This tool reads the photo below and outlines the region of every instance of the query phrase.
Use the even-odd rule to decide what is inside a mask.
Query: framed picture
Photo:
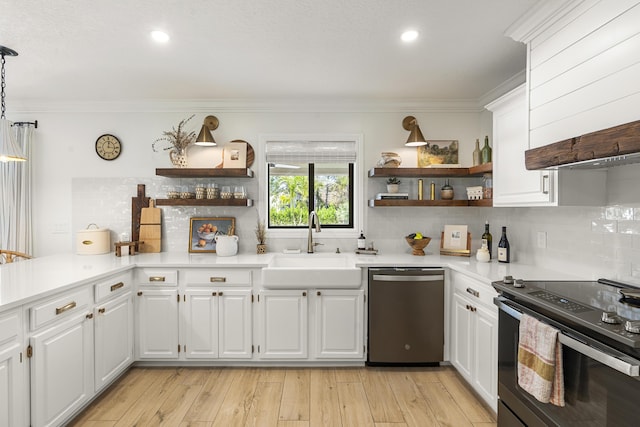
[[[470,256],[471,235],[468,232],[468,225],[445,225],[444,230],[442,233],[441,238],[440,254],[443,255],[466,256]]]
[[[459,167],[458,154],[458,149],[459,147],[458,140],[432,140],[427,141],[427,145],[417,147],[417,161],[418,167]]]
[[[189,243],[189,253],[216,253],[216,244],[215,237],[221,235],[233,235],[235,232],[235,218],[231,217],[218,218],[214,217],[204,217],[200,218],[190,218]]]
[[[247,144],[244,142],[230,142],[224,147],[223,164],[223,168],[247,168]]]

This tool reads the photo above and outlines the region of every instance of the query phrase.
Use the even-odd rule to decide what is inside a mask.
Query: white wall
[[[458,139],[460,143],[460,164],[469,167],[475,139],[491,133],[491,115],[471,109],[426,108],[421,112],[405,111],[401,108],[352,110],[337,108],[315,112],[305,108],[300,112],[234,108],[204,108],[195,102],[193,106],[170,109],[139,108],[137,112],[77,112],[78,110],[60,112],[32,111],[14,119],[39,119],[35,142],[35,214],[36,256],[73,251],[76,231],[93,222],[112,230],[114,237],[130,229],[131,197],[136,196],[136,184],[146,184],[148,196],[163,198],[170,186],[187,184],[193,187],[198,180],[175,180],[155,176],[155,167],[171,167],[167,152],[153,153],[151,143],[182,119],[197,111],[189,125],[197,132],[205,115],[214,114],[220,119],[220,126],[213,135],[220,144],[233,139],[247,140],[258,153],[258,135],[272,133],[358,133],[364,136],[364,173],[375,164],[382,151],[396,151],[403,157],[403,166],[416,166],[416,150],[402,146],[408,134],[400,125],[407,114],[415,115],[427,139]],[[468,224],[474,237],[474,250],[479,246],[478,242],[485,220],[490,220],[495,246],[500,236],[500,226],[507,225],[515,260],[560,269],[569,266],[582,275],[640,279],[640,167],[628,166],[610,171],[610,206],[586,208],[364,208],[365,235],[382,251],[410,251],[403,238],[407,233],[420,231],[435,238],[426,250],[437,251],[440,233],[444,224]],[[188,219],[192,216],[236,216],[241,253],[253,253],[255,246],[253,234],[257,210],[244,208],[223,208],[163,207],[164,251],[187,251]],[[104,133],[113,133],[123,141],[123,153],[117,160],[109,162],[99,159],[94,150],[95,138]],[[322,251],[350,251],[356,248],[355,239],[331,240],[318,235]],[[268,239],[269,249],[279,251],[286,247],[305,247],[302,239]],[[264,197],[257,193],[260,176],[257,172],[256,178],[242,181],[259,208]],[[365,199],[383,190],[383,180],[365,179]],[[547,233],[547,248],[536,247],[538,231]],[[403,180],[404,189],[416,192],[416,180]],[[470,181],[453,180],[458,195]],[[254,170],[259,171],[259,160],[255,160]]]

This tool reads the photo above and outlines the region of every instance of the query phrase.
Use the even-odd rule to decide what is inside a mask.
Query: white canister
[[[238,248],[238,236],[234,235],[229,236],[223,235],[219,235],[215,237],[216,245],[216,252],[218,256],[233,256],[237,254]]]
[[[95,224],[89,224],[85,230],[81,230],[77,232],[76,245],[76,253],[82,255],[106,254],[110,252],[110,229],[101,229]]]

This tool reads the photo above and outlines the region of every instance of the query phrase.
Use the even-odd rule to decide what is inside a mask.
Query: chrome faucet
[[[314,253],[314,247],[318,245],[323,245],[320,243],[313,243],[312,230],[314,219],[315,217],[315,228],[316,232],[321,232],[321,228],[319,219],[315,211],[310,211],[308,219],[308,244],[307,253]]]

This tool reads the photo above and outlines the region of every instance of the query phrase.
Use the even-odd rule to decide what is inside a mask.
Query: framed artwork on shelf
[[[459,145],[458,140],[429,140],[426,145],[417,147],[417,164],[419,168],[436,167],[460,167],[458,156]]]
[[[440,254],[442,255],[465,256],[470,257],[471,235],[468,231],[468,225],[445,225],[444,230],[441,235],[441,239]]]
[[[224,147],[223,164],[223,168],[247,168],[247,143],[243,142],[230,142]]]
[[[216,245],[215,236],[232,235],[235,233],[235,218],[231,217],[199,217],[190,219],[189,242],[189,253],[216,253]]]

